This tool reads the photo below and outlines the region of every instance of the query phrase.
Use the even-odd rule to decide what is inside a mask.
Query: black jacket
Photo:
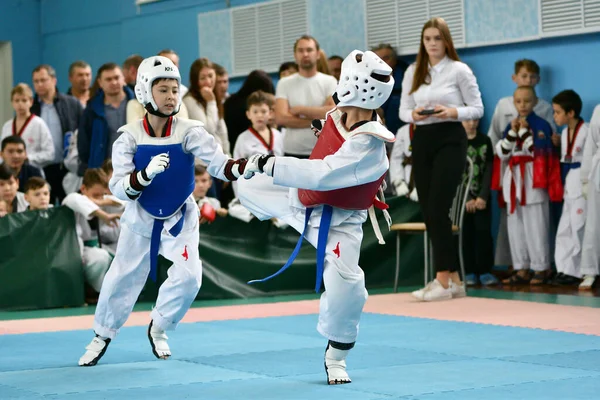
[[[78,129],[79,123],[83,113],[83,108],[80,103],[75,97],[61,93],[57,91],[54,100],[54,106],[55,106],[60,120],[63,136],[67,132],[74,132]],[[41,117],[41,103],[36,93],[34,101],[30,111],[34,114]]]

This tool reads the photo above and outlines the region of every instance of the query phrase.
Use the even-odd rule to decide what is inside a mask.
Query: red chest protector
[[[376,195],[386,174],[383,174],[378,180],[361,185],[327,191],[322,191],[299,189],[298,192],[299,199],[305,207],[312,207],[320,205],[328,205],[342,209],[353,210],[366,210],[376,203]],[[346,140],[339,131],[334,120],[334,114],[340,115],[341,113],[337,110],[330,113],[314,147],[309,159],[322,159],[337,152]],[[368,132],[355,134],[369,134]],[[388,140],[388,138],[382,138],[382,140]],[[356,129],[360,130],[360,126]],[[380,204],[376,204],[379,208]]]

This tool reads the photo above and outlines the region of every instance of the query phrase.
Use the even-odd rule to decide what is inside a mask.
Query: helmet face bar
[[[152,95],[152,85],[155,80],[160,79],[175,79],[180,87],[181,83],[181,77],[177,66],[168,58],[161,56],[153,56],[143,60],[139,67],[135,87],[135,93],[137,100],[151,113],[163,117],[168,117],[168,115],[164,115],[158,111],[158,107]],[[181,91],[179,91],[177,107],[171,115],[175,114],[179,111],[181,104]],[[151,107],[148,106],[150,103]]]
[[[381,58],[371,51],[364,51],[355,50],[346,57],[342,63],[340,79],[336,92],[337,98],[339,102],[336,106],[353,106],[368,109],[376,109],[382,106],[389,97],[394,86],[394,80],[392,76],[392,70]]]

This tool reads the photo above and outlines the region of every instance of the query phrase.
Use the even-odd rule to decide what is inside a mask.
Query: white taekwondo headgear
[[[381,58],[371,51],[364,51],[354,50],[342,61],[340,80],[336,89],[336,93],[338,102],[337,106],[354,106],[369,109],[376,109],[382,106],[390,95],[394,86],[394,80],[392,76],[392,69]]]
[[[153,56],[143,60],[138,69],[137,77],[135,87],[135,94],[137,99],[147,110],[153,114],[166,117],[168,115],[164,115],[158,111],[158,107],[152,96],[152,83],[156,80],[162,78],[175,79],[180,87],[181,83],[181,77],[177,66],[168,58],[161,56]],[[181,104],[181,91],[179,91],[177,107],[171,115],[175,114],[179,111]],[[148,107],[149,103],[152,107]]]

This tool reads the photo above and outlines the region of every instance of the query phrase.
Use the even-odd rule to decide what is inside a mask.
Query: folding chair
[[[462,230],[465,208],[473,175],[473,161],[467,156],[467,174],[463,174],[462,180],[458,188],[450,210],[450,217],[452,224],[452,229],[453,235],[458,235],[459,239],[459,258],[462,280],[465,276],[465,271],[462,247]],[[415,223],[403,223],[393,224],[389,230],[397,232],[396,249],[396,263],[394,285],[394,292],[397,292],[400,267],[400,247],[402,234],[423,234],[424,238],[424,281],[426,286],[429,281],[429,274],[434,275],[432,259],[433,259],[432,250],[427,231],[424,221]]]

